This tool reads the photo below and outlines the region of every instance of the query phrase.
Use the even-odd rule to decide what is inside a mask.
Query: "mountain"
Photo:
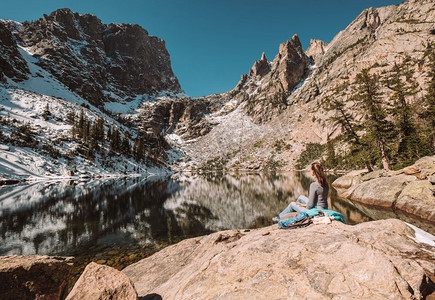
[[[2,51],[12,53],[4,60],[11,62],[10,67],[27,74],[23,67],[15,68],[13,63],[23,60],[17,52],[18,44],[34,57],[38,58],[37,64],[73,91],[96,106],[100,106],[109,101],[127,101],[139,94],[155,94],[165,91],[176,93],[180,93],[181,89],[177,79],[172,71],[169,55],[165,47],[165,42],[157,37],[149,36],[148,32],[138,25],[130,24],[104,24],[95,16],[87,14],[81,15],[68,9],[59,9],[49,15],[45,15],[37,21],[20,24],[9,22],[4,22],[2,28],[7,27],[16,39],[17,45],[9,38],[7,47]],[[8,32],[3,39],[8,39]]]
[[[103,24],[96,16],[75,14],[68,9],[58,10],[34,22],[19,23],[11,21],[0,21],[0,53],[1,107],[3,143],[15,145],[11,135],[25,134],[23,125],[30,123],[39,148],[46,143],[54,146],[64,156],[69,148],[86,157],[90,153],[90,163],[104,166],[103,162],[119,155],[133,162],[137,153],[151,161],[167,161],[176,169],[241,169],[294,168],[303,154],[310,160],[322,157],[326,143],[343,135],[342,127],[330,120],[335,111],[325,110],[323,104],[333,98],[342,102],[344,111],[352,110],[355,78],[364,69],[369,69],[369,73],[378,76],[379,83],[385,83],[395,67],[406,63],[409,69],[405,79],[414,84],[416,92],[405,99],[416,108],[422,105],[429,79],[431,45],[435,43],[435,0],[408,0],[401,4],[378,8],[368,8],[329,42],[312,40],[308,49],[303,50],[298,36],[294,35],[279,46],[277,55],[270,62],[264,54],[229,92],[190,99],[183,92],[171,68],[169,56],[161,39],[149,36],[146,30],[137,25],[125,24]],[[104,129],[106,140],[95,145],[83,129],[77,130],[77,123],[82,110],[93,127],[101,116],[105,121]],[[131,151],[121,150],[122,146],[107,134],[118,128],[121,135],[115,139],[128,140],[123,146]],[[381,92],[384,103],[390,103],[393,91],[383,84]],[[49,106],[55,108],[55,113],[45,121],[42,116]],[[111,170],[128,169],[131,164],[117,162]],[[341,142],[334,151],[348,151],[349,146]],[[60,148],[54,137],[60,135],[64,143]],[[363,113],[357,113],[352,116],[356,121],[365,117]],[[75,121],[67,120],[66,113],[75,116]],[[306,153],[309,148],[315,148],[314,154]]]
[[[141,127],[138,118],[141,102],[154,101],[183,94],[178,81],[172,71],[170,60],[164,41],[157,37],[150,36],[146,30],[137,25],[127,24],[104,24],[95,16],[87,14],[81,15],[68,9],[60,9],[36,21],[20,23],[8,20],[0,20],[0,143],[0,177],[51,177],[68,176],[83,171],[96,175],[143,173],[164,173],[168,171],[166,161],[178,157],[176,151],[171,151],[163,139]]]
[[[176,126],[161,122],[171,128],[175,128],[167,138],[174,145],[181,148],[192,160],[196,165],[206,168],[223,167],[239,169],[259,169],[273,167],[294,168],[299,157],[310,143],[318,143],[323,144],[341,134],[341,128],[329,120],[333,112],[326,111],[320,106],[327,98],[338,98],[350,106],[349,98],[353,92],[350,88],[338,94],[337,87],[354,82],[356,75],[366,68],[370,69],[371,74],[378,74],[380,83],[384,81],[394,66],[407,62],[413,74],[407,81],[417,83],[417,94],[407,100],[416,105],[421,104],[427,85],[429,68],[428,55],[430,47],[435,41],[435,13],[433,0],[410,0],[398,5],[366,9],[350,24],[328,43],[313,39],[308,49],[304,52],[297,35],[280,45],[278,54],[272,61],[268,61],[265,54],[256,62],[246,75],[242,75],[241,80],[233,90],[219,95],[213,95],[189,100],[190,106],[197,102],[207,107],[201,117],[190,123],[180,120]],[[388,102],[393,91],[383,87],[383,101]],[[189,129],[196,127],[204,128],[197,134],[191,136]],[[177,120],[176,116],[172,117],[168,109],[168,120]],[[183,115],[183,111],[176,114]]]

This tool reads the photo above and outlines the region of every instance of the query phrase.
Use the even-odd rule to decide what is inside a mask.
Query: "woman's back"
[[[307,208],[309,209],[314,207],[319,208],[327,209],[328,208],[328,204],[327,199],[328,199],[329,187],[327,183],[323,186],[316,180],[315,182],[311,183],[310,187],[309,196],[309,200],[307,204]]]

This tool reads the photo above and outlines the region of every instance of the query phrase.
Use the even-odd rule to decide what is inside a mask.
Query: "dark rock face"
[[[7,28],[6,24],[0,21],[0,81],[5,81],[5,76],[12,78],[16,80],[22,80],[26,79],[29,72],[29,70],[26,63],[21,55],[18,50],[16,42],[9,28]]]
[[[258,76],[262,77],[268,73],[270,72],[271,68],[270,64],[266,57],[264,51],[261,58],[261,59],[255,62],[251,70],[250,71],[249,76]]]
[[[105,101],[115,101],[120,98],[127,99],[137,94],[154,94],[162,91],[181,92],[181,88],[171,68],[169,55],[165,47],[164,41],[156,37],[149,36],[147,31],[138,25],[124,24],[113,24],[105,25],[96,16],[76,14],[67,9],[60,9],[34,22],[25,22],[17,35],[20,42],[39,58],[39,65],[50,72],[60,81],[86,99],[96,105],[100,105]]]
[[[40,256],[3,256],[0,260],[0,299],[9,299],[13,300],[18,299],[63,299],[66,295],[68,282],[72,268],[71,258]]]
[[[161,100],[151,105],[144,105],[140,118],[143,122],[143,127],[150,129],[156,134],[160,134],[163,130],[167,133],[176,133],[186,139],[195,138],[207,134],[213,126],[206,120],[205,116],[215,111],[222,106],[222,99],[227,99],[226,97],[212,96],[197,98],[191,98],[169,99]]]

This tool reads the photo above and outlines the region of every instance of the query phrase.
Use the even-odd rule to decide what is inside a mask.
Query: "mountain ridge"
[[[1,75],[5,83],[5,73],[11,71],[17,82],[23,81],[28,73],[20,57],[20,51],[28,51],[37,64],[76,93],[104,112],[121,120],[135,131],[133,138],[152,136],[166,139],[156,142],[162,153],[171,149],[184,157],[174,165],[175,169],[208,168],[243,169],[294,168],[299,157],[309,144],[316,143],[323,144],[341,134],[341,128],[329,120],[333,112],[321,109],[322,102],[331,97],[341,98],[347,107],[352,90],[348,89],[337,95],[337,87],[351,83],[362,69],[369,68],[371,73],[380,75],[383,80],[390,68],[408,59],[413,62],[412,68],[414,72],[412,78],[419,86],[419,100],[423,96],[428,76],[426,47],[435,41],[434,27],[435,13],[434,0],[416,0],[386,7],[365,9],[345,28],[328,43],[318,40],[311,40],[309,47],[304,51],[296,34],[280,45],[278,53],[271,62],[264,54],[229,92],[196,98],[185,97],[170,66],[169,53],[161,47],[165,43],[158,38],[152,39],[144,29],[137,25],[119,24],[104,25],[97,17],[90,15],[78,15],[67,9],[59,10],[36,21],[20,25],[12,22],[0,22],[0,32],[9,30],[9,34],[0,35],[2,43],[11,44],[10,39],[15,37],[22,44],[16,53],[13,48],[4,47],[0,56]],[[155,42],[164,55],[148,61],[137,59],[144,64],[142,69],[128,68],[136,59],[129,54],[145,53],[146,43]],[[80,61],[77,57],[87,53],[88,65],[97,63],[75,78]],[[148,63],[160,76],[152,72],[147,73],[135,88],[128,83],[145,69]],[[384,89],[384,98],[387,102],[392,92]],[[39,35],[31,36],[35,28],[43,28]],[[130,46],[123,49],[117,48],[117,43]],[[54,44],[59,45],[60,52],[53,51]],[[82,82],[91,77],[89,85]],[[68,53],[76,57],[70,61]],[[112,67],[112,61],[121,63]],[[84,43],[73,38],[85,39]],[[59,64],[54,63],[60,55]],[[150,145],[152,151],[158,146]]]
[[[346,100],[351,94],[350,89],[341,95],[336,95],[336,88],[344,84],[353,82],[358,72],[367,67],[372,73],[381,75],[381,80],[385,79],[386,74],[389,69],[409,58],[413,63],[412,68],[414,74],[412,78],[419,86],[419,102],[421,100],[428,81],[427,47],[434,42],[435,13],[433,0],[406,1],[401,4],[363,10],[346,28],[341,31],[328,43],[314,40],[304,53],[309,59],[300,58],[300,67],[306,70],[302,75],[295,76],[297,83],[292,89],[284,89],[280,83],[265,79],[257,73],[262,68],[268,69],[268,63],[263,58],[256,62],[248,73],[244,75],[234,89],[221,95],[222,105],[203,118],[200,123],[213,124],[206,135],[194,137],[186,136],[186,142],[183,146],[187,153],[199,152],[204,148],[204,153],[194,158],[200,166],[213,168],[216,161],[220,161],[220,167],[240,169],[262,169],[271,166],[288,169],[294,168],[299,157],[310,142],[325,144],[328,140],[336,138],[341,132],[341,128],[329,121],[332,112],[323,111],[320,106],[329,97],[338,97],[349,104]],[[250,118],[243,123],[255,122],[255,132],[253,136],[241,129],[239,108]],[[215,119],[226,110],[226,129],[219,129]],[[383,88],[384,98],[387,102],[393,91]],[[283,73],[288,72],[296,74],[294,68],[283,68]],[[207,101],[208,95],[191,101]],[[294,46],[293,51],[298,52],[300,46]],[[225,137],[219,137],[226,131],[230,133]],[[236,137],[230,132],[238,132]],[[279,52],[276,57],[285,55]],[[220,150],[213,149],[212,144]]]
[[[171,68],[169,54],[162,39],[148,35],[147,31],[138,25],[113,23],[105,25],[95,15],[74,13],[69,9],[59,9],[33,22],[24,22],[17,28],[9,28],[16,40],[39,60],[38,64],[71,89],[97,106],[102,106],[105,102],[127,100],[139,94],[155,94],[165,91],[176,93],[183,92]]]

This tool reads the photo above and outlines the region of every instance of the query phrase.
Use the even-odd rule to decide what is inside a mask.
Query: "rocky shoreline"
[[[245,299],[251,297],[265,299],[301,299],[305,298],[324,299],[336,298],[381,299],[427,299],[435,296],[435,237],[397,219],[389,219],[364,223],[352,226],[335,221],[331,224],[313,225],[305,228],[281,230],[275,225],[253,230],[229,230],[186,240],[168,247],[153,255],[129,266],[121,271],[94,263],[89,264],[66,299],[124,299],[223,299]],[[29,256],[8,256],[0,258],[0,299],[16,299],[25,293],[39,299],[61,299],[65,297],[70,261],[64,258]],[[43,283],[51,285],[43,287]]]
[[[347,199],[351,201],[373,207],[380,207],[387,208],[417,217],[430,223],[435,224],[435,156],[421,158],[413,165],[400,170],[388,172],[384,170],[380,170],[368,173],[362,170],[358,171],[353,171],[339,178],[332,183],[332,186],[337,189],[339,197]]]
[[[397,219],[407,220],[397,214],[407,214],[418,217],[429,224],[435,224],[434,196],[435,156],[421,158],[412,166],[396,171],[387,172],[380,170],[368,173],[363,171],[353,171],[337,179],[332,185],[338,190],[340,197],[349,199],[365,212],[374,207],[381,207],[392,210],[391,219],[367,222],[351,226],[335,221],[331,224],[314,225],[304,228],[281,230],[275,225],[253,230],[229,230],[184,240],[128,266],[121,271],[105,265],[105,259],[89,263],[82,274],[83,266],[76,268],[73,258],[41,256],[0,256],[0,299],[71,299],[195,299],[244,299],[248,298],[289,299],[313,298],[318,299],[343,298],[374,299],[435,299],[435,236]]]

